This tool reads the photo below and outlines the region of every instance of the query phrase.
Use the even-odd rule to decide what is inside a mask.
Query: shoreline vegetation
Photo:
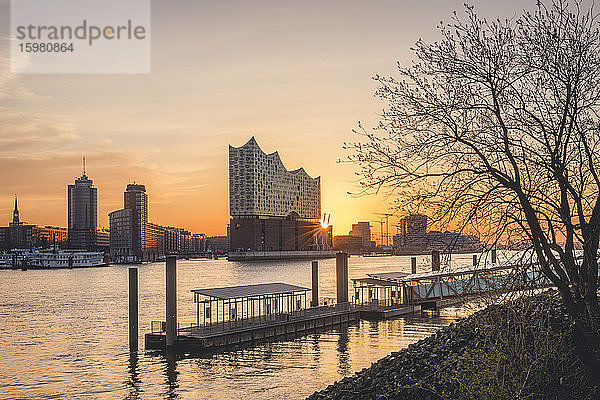
[[[500,304],[494,304],[440,330],[433,335],[410,345],[405,349],[392,353],[352,376],[347,377],[308,397],[309,400],[338,399],[417,399],[421,400],[460,399],[595,399],[600,397],[600,387],[586,383],[584,367],[577,355],[573,342],[573,321],[569,316],[556,290],[548,290],[540,294],[526,296]]]

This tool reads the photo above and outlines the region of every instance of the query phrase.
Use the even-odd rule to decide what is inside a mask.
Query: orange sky
[[[88,157],[87,173],[99,190],[98,224],[108,226],[107,213],[122,207],[123,189],[132,180],[147,185],[150,220],[161,224],[185,227],[197,233],[225,234],[228,220],[227,157],[228,143],[239,147],[254,135],[265,152],[278,150],[288,170],[303,166],[311,176],[322,176],[322,212],[331,213],[335,232],[346,235],[352,222],[379,220],[372,212],[387,212],[389,200],[382,196],[354,198],[346,192],[358,190],[353,167],[335,162],[344,155],[342,143],[353,139],[352,129],[360,119],[367,126],[373,126],[383,105],[373,97],[376,86],[370,76],[394,74],[396,60],[407,64],[411,58],[409,48],[419,37],[433,41],[437,36],[435,26],[455,9],[462,10],[462,1],[259,1],[152,1],[152,74],[142,75],[10,75],[8,43],[8,0],[0,0],[0,225],[5,225],[11,217],[14,193],[18,193],[21,217],[29,223],[66,226],[66,186],[81,174],[81,156]],[[486,15],[511,16],[515,9],[531,5],[514,0],[507,2],[484,2],[479,6]]]

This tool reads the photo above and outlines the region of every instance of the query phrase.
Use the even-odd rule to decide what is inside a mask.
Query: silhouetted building
[[[132,230],[132,244],[134,254],[141,260],[145,259],[144,254],[150,245],[147,240],[148,208],[148,198],[145,187],[144,185],[137,184],[128,184],[124,193],[124,209],[130,209],[132,212],[132,221],[133,225]]]
[[[68,185],[68,239],[70,248],[92,250],[96,250],[97,208],[97,190],[93,185],[93,181],[86,176],[84,168],[82,176],[74,181],[74,185]]]
[[[147,222],[146,226],[145,239],[143,246],[143,259],[149,261],[154,261],[164,257],[165,255],[165,240],[164,227],[155,223]]]
[[[124,209],[115,211],[109,214],[110,224],[110,251],[113,261],[122,263],[131,262],[154,261],[162,258],[167,254],[183,255],[187,256],[204,253],[204,235],[196,235],[182,228],[168,227],[153,223],[148,221],[148,196],[144,185],[134,184],[128,184],[124,196]]]
[[[265,251],[322,250],[331,248],[332,242],[329,229],[323,228],[319,222],[321,207],[321,198],[320,177],[312,178],[301,168],[289,172],[283,164],[277,152],[265,154],[252,137],[247,143],[240,147],[229,146],[229,179],[231,220],[229,233],[230,239],[229,248],[233,251]]]
[[[110,253],[112,261],[119,263],[127,263],[140,261],[134,251],[133,242],[133,226],[132,209],[122,209],[109,213],[110,235]]]
[[[362,241],[361,246],[364,249],[368,249],[374,246],[371,240],[371,236],[370,223],[368,222],[359,222],[353,225],[352,223],[352,228],[348,235],[361,237]]]
[[[31,224],[26,224],[21,221],[17,198],[15,196],[15,201],[12,220],[7,227],[0,227],[0,250],[5,250],[35,248],[40,248],[44,249],[51,248],[62,248],[68,243],[68,233],[67,228],[51,226],[39,226]]]
[[[469,235],[458,232],[449,232],[433,231],[427,232],[427,216],[423,215],[411,215],[404,218],[400,221],[400,233],[394,236],[394,247],[397,251],[413,253],[437,250],[446,252],[459,251],[476,251],[480,249],[480,240],[475,236]]]
[[[9,223],[8,227],[4,227],[0,235],[0,245],[5,250],[9,250],[19,248],[24,249],[33,247],[33,233],[34,225],[24,224],[20,219],[20,214],[18,208],[18,201],[16,195],[15,198],[12,222]]]
[[[363,238],[359,236],[353,235],[336,235],[333,239],[333,247],[335,250],[348,251],[361,251],[363,248]]]
[[[214,236],[210,237],[205,237],[205,251],[213,253],[227,253],[229,250],[229,238],[226,236]]]
[[[480,240],[476,236],[464,234],[459,232],[449,232],[431,231],[426,234],[426,248],[429,250],[452,251],[479,251],[481,248]]]
[[[68,242],[68,232],[67,228],[62,227],[48,226],[34,226],[32,231],[33,243],[33,247],[50,248],[62,248],[66,246]]]
[[[110,249],[110,230],[105,228],[102,228],[97,230],[97,249],[98,251],[102,251],[108,253]]]
[[[425,245],[425,237],[427,230],[427,216],[416,214],[405,217],[400,220],[400,234],[394,237],[394,247],[423,248]]]

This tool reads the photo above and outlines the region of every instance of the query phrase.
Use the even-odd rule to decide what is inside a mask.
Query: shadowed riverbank
[[[576,356],[571,342],[571,331],[572,325],[560,300],[553,291],[543,294],[489,307],[439,330],[436,334],[410,345],[402,351],[394,352],[351,377],[347,377],[321,391],[309,396],[309,400],[338,399],[472,399],[476,398],[495,399],[517,398],[526,399],[598,399],[598,388],[593,388],[585,382],[582,364]]]

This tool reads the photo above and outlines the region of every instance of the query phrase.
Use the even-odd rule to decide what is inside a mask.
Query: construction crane
[[[369,221],[375,223],[379,223],[380,225],[380,229],[381,245],[383,245],[384,241],[383,225],[385,224],[385,221],[381,219],[382,220],[376,221]]]
[[[385,216],[386,232],[385,238],[386,244],[386,246],[389,246],[389,217],[395,215],[392,213],[375,213],[373,214],[378,215]],[[383,220],[382,222],[382,227],[383,225]]]

